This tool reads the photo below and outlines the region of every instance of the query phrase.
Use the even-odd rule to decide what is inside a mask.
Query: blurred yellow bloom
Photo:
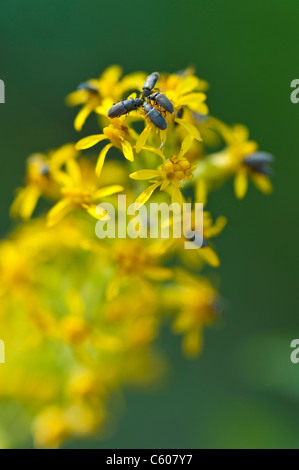
[[[55,176],[62,166],[68,161],[77,157],[78,153],[75,149],[74,144],[66,144],[57,150],[50,152],[48,155],[44,154],[34,154],[27,160],[26,187],[17,190],[17,194],[11,208],[10,212],[13,217],[19,216],[24,219],[29,219],[33,212],[40,197],[43,195],[49,198],[57,198],[59,194],[59,189],[55,181]]]
[[[122,68],[117,65],[115,65],[106,69],[102,75],[97,79],[91,79],[84,83],[78,86],[78,89],[67,96],[66,101],[68,105],[73,106],[82,105],[82,108],[75,119],[74,126],[77,131],[80,131],[89,115],[98,108],[101,112],[101,108],[103,108],[107,111],[112,104],[120,100],[127,91],[137,89],[139,84],[143,83],[145,77],[145,73],[139,72],[134,73],[124,76],[121,80]]]
[[[208,84],[207,82],[196,77],[193,73],[189,73],[188,68],[184,74],[173,74],[166,76],[162,76],[160,81],[161,91],[166,94],[169,99],[173,102],[176,109],[177,110],[185,106],[194,111],[204,115],[208,114],[209,110],[205,102],[206,98],[206,93],[202,93],[208,89]]]
[[[177,286],[168,288],[163,294],[163,298],[167,308],[172,308],[177,312],[174,317],[173,326],[173,330],[177,333],[183,334],[183,349],[186,355],[190,357],[196,356],[201,352],[203,345],[203,331],[204,327],[212,323],[219,315],[218,307],[219,301],[217,292],[206,279],[200,278],[196,278],[185,272],[178,270],[176,276]]]
[[[91,215],[97,219],[95,212],[97,203],[103,198],[114,194],[123,190],[123,187],[119,185],[112,185],[101,188],[99,188],[99,183],[96,176],[88,177],[91,175],[83,175],[79,164],[74,160],[69,160],[66,164],[66,171],[62,172],[62,171],[56,173],[55,179],[61,186],[62,199],[49,211],[47,218],[48,222],[48,226],[52,226],[58,222],[69,213],[73,210],[78,209],[84,209]]]
[[[107,287],[107,297],[110,300],[117,296],[120,291],[122,282],[131,282],[135,279],[144,287],[147,289],[147,281],[163,281],[172,277],[172,273],[171,269],[159,265],[162,257],[165,252],[165,248],[158,242],[146,245],[141,243],[138,239],[128,239],[115,244],[112,256],[116,267],[114,274]]]
[[[143,206],[153,194],[158,202],[200,202],[207,204],[208,194],[228,178],[234,178],[237,197],[245,196],[248,177],[266,194],[271,191],[270,174],[271,155],[260,151],[256,142],[250,140],[247,128],[241,125],[229,126],[209,115],[206,100],[207,82],[196,77],[192,68],[173,74],[161,74],[155,89],[166,95],[174,105],[176,113],[168,113],[154,100],[149,101],[165,118],[168,127],[163,131],[156,128],[141,108],[121,118],[109,119],[106,114],[112,104],[141,90],[147,74],[138,72],[122,77],[122,68],[112,65],[97,79],[88,80],[66,98],[69,105],[83,105],[75,120],[75,128],[80,131],[86,119],[93,111],[97,115],[98,133],[81,139],[77,144],[66,144],[54,152],[33,154],[27,161],[26,185],[19,189],[11,208],[11,215],[24,219],[11,235],[0,241],[0,330],[9,361],[9,367],[0,367],[0,440],[3,447],[25,446],[31,437],[38,448],[58,448],[67,440],[109,430],[113,402],[109,396],[119,394],[125,386],[137,385],[148,386],[165,373],[165,362],[153,345],[164,323],[166,313],[171,316],[173,330],[183,336],[183,351],[192,358],[202,350],[204,328],[220,318],[221,305],[218,292],[205,277],[192,275],[207,265],[218,267],[221,261],[211,241],[227,225],[224,215],[214,220],[209,212],[203,212],[203,244],[195,222],[195,211],[191,212],[190,232],[178,238],[147,239],[152,221],[141,217]],[[127,198],[124,207],[114,207],[117,221],[104,212],[104,223],[115,222],[118,238],[96,238],[95,230],[98,202],[116,202],[115,194],[123,190]],[[108,141],[101,151],[96,163],[85,155],[79,157],[79,150],[89,149],[104,140]],[[40,197],[52,204],[50,210],[36,219],[30,220]],[[107,152],[112,147],[119,149],[130,163],[126,165],[124,158],[104,163]],[[127,215],[137,237],[128,237]],[[134,210],[140,209],[139,218],[127,211],[132,202]],[[196,249],[184,250],[186,240],[192,241]],[[151,183],[142,193],[142,180]],[[211,154],[211,148],[222,149]],[[146,125],[140,131],[140,121]]]
[[[269,177],[270,173],[270,164],[273,160],[273,156],[265,152],[258,151],[258,144],[254,141],[249,140],[249,130],[244,126],[239,124],[231,127],[214,118],[210,121],[222,136],[228,146],[221,151],[210,155],[206,160],[202,162],[198,168],[197,183],[198,181],[198,191],[201,195],[206,194],[209,187],[213,186],[213,181],[224,179],[234,175],[234,187],[235,193],[238,199],[242,199],[246,194],[248,186],[248,176],[260,191],[269,195],[272,191],[272,184]]]

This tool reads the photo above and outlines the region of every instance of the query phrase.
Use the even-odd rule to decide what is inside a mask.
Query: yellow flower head
[[[40,153],[34,154],[28,158],[27,162],[26,183],[26,187],[19,189],[10,211],[13,217],[19,216],[24,219],[28,219],[31,217],[34,210],[40,197],[44,196],[51,199],[55,199],[59,197],[59,187],[54,178],[64,164],[78,156],[78,151],[75,149],[74,144],[67,144],[56,150],[52,151],[47,155]]]
[[[82,108],[75,119],[74,126],[77,131],[81,130],[88,116],[95,110],[101,114],[103,113],[103,109],[107,112],[110,106],[115,102],[120,100],[127,91],[136,89],[140,83],[144,80],[145,74],[141,72],[136,72],[120,78],[122,74],[122,68],[116,65],[114,65],[106,69],[99,79],[91,79],[79,85],[78,89],[67,96],[66,101],[68,105],[73,106],[82,105]]]
[[[101,151],[95,169],[97,176],[100,176],[105,160],[108,150],[113,146],[121,150],[126,159],[130,161],[134,161],[132,143],[136,133],[126,125],[123,119],[119,119],[115,118],[109,126],[103,129],[103,134],[94,135],[84,138],[77,142],[76,146],[77,150],[90,148],[92,147],[101,141],[107,140],[111,141]]]
[[[55,177],[56,181],[60,183],[61,187],[61,193],[62,197],[58,203],[48,212],[48,225],[51,226],[55,224],[73,210],[78,209],[82,209],[86,211],[95,218],[97,218],[96,213],[95,215],[96,206],[102,198],[112,195],[123,190],[123,187],[119,185],[112,185],[100,188],[98,179],[94,173],[82,172],[82,166],[74,160],[71,160],[67,162],[65,171],[58,172]]]
[[[136,200],[136,205],[139,206],[145,204],[149,199],[155,190],[159,187],[161,191],[168,190],[171,185],[171,192],[172,202],[183,203],[183,198],[179,188],[184,186],[183,182],[193,179],[193,172],[197,166],[192,166],[188,160],[184,155],[187,151],[188,147],[184,147],[184,142],[183,142],[179,156],[173,156],[166,161],[163,153],[160,154],[164,161],[158,170],[140,170],[130,174],[130,178],[137,180],[151,180],[152,184],[144,191],[140,195]]]

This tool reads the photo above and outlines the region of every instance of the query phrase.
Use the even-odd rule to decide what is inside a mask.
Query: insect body
[[[148,76],[145,81],[142,90],[142,94],[144,98],[148,97],[150,95],[152,90],[157,82],[159,78],[159,74],[158,72],[154,72]]]
[[[97,89],[92,86],[87,82],[83,82],[78,85],[77,90],[83,90],[88,91],[93,93],[97,93],[98,91]]]
[[[109,109],[107,114],[109,118],[115,118],[123,115],[142,106],[148,119],[160,130],[164,130],[167,128],[167,124],[166,120],[163,116],[150,102],[151,101],[157,104],[167,112],[172,113],[174,112],[174,108],[171,102],[164,94],[157,92],[152,93],[153,90],[159,78],[159,72],[154,72],[147,76],[142,88],[142,93],[140,98],[133,98],[121,101],[115,104]]]
[[[273,156],[266,152],[258,151],[249,155],[243,159],[243,163],[244,163],[254,171],[263,174],[270,176],[268,175],[272,172],[269,166],[273,161]]]
[[[157,109],[153,107],[150,103],[149,103],[145,101],[143,103],[143,108],[147,116],[150,120],[157,128],[161,130],[165,130],[167,127],[167,123],[165,119]]]
[[[164,94],[157,92],[148,96],[148,99],[157,103],[162,107],[168,112],[172,114],[174,112],[174,108],[172,103],[171,102]]]
[[[133,98],[122,101],[121,101],[115,104],[109,109],[107,114],[109,118],[113,118],[118,117],[138,108],[138,107],[142,106],[143,102],[143,99],[139,98]]]

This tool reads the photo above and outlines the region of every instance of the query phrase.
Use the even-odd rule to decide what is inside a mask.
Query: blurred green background
[[[0,232],[2,236],[13,226],[7,215],[14,189],[22,183],[25,158],[34,151],[47,150],[79,138],[72,126],[75,110],[64,107],[64,96],[86,78],[97,77],[109,64],[120,63],[127,73],[136,70],[172,72],[193,64],[200,76],[211,83],[208,101],[212,113],[229,123],[242,122],[247,124],[261,148],[275,154],[274,175],[275,193],[265,198],[252,187],[242,203],[234,198],[231,181],[212,196],[208,207],[214,215],[226,214],[229,224],[215,243],[223,263],[214,277],[221,279],[221,291],[226,303],[222,326],[206,332],[204,354],[191,362],[181,356],[180,339],[165,331],[159,341],[172,365],[166,383],[150,391],[126,390],[126,404],[113,435],[106,439],[72,443],[71,446],[115,448],[207,448],[266,447],[299,448],[299,366],[290,362],[290,341],[299,337],[297,268],[298,258],[297,186],[299,153],[298,142],[299,106],[290,102],[290,82],[299,76],[298,50],[299,30],[298,25],[299,3],[294,0],[253,0],[244,2],[233,0],[170,0],[143,2],[134,0],[107,2],[96,0],[25,0],[0,0],[1,67],[0,74],[6,85],[6,104],[0,105],[1,164],[0,207]],[[93,127],[91,122],[83,131],[82,137]]]

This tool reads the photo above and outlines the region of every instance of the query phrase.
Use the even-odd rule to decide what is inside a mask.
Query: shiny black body
[[[143,100],[140,98],[132,98],[127,100],[121,101],[115,104],[109,109],[107,114],[109,118],[115,118],[125,114],[131,111],[135,110],[143,104]]]
[[[147,77],[143,85],[142,92],[142,94],[144,98],[148,97],[151,93],[152,90],[156,84],[159,78],[159,74],[158,72],[154,72],[148,76]]]
[[[164,131],[167,127],[167,122],[160,112],[149,103],[153,101],[166,111],[170,113],[174,113],[174,108],[170,100],[163,94],[158,92],[152,93],[152,91],[156,84],[159,78],[158,72],[153,72],[152,74],[148,75],[143,85],[141,98],[133,98],[121,101],[115,104],[109,109],[107,114],[109,118],[115,118],[126,114],[142,106],[148,119],[159,129]]]
[[[143,102],[143,108],[147,116],[150,120],[157,128],[161,130],[165,130],[167,127],[167,123],[165,119],[158,110],[153,107],[152,105],[147,102]]]
[[[157,92],[148,96],[148,98],[150,101],[154,101],[160,105],[162,107],[168,112],[171,114],[174,112],[174,108],[172,103],[171,102],[164,94]]]

